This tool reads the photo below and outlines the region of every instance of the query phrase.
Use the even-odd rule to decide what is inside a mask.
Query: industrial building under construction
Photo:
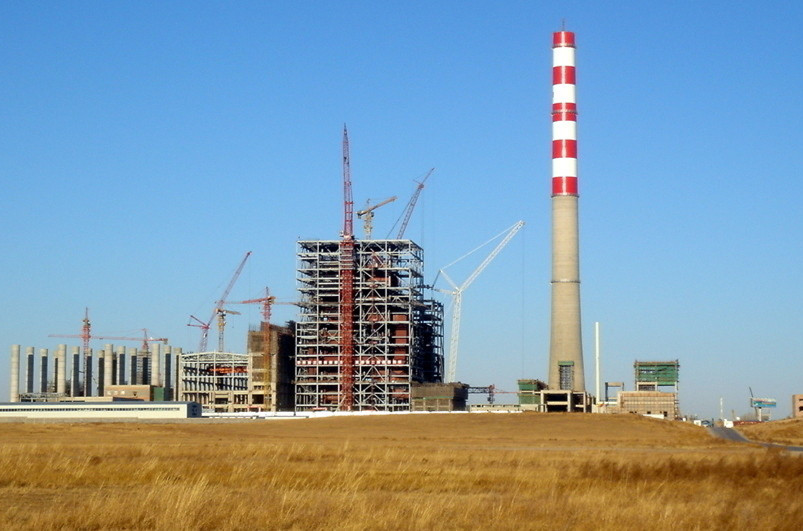
[[[297,410],[338,409],[398,411],[411,409],[411,385],[427,382],[441,382],[443,373],[442,334],[443,309],[439,302],[425,299],[423,280],[423,249],[410,240],[366,240],[354,242],[351,325],[352,356],[344,356],[344,328],[341,319],[344,283],[341,259],[341,241],[299,241],[298,279],[301,311],[296,333],[295,393]]]

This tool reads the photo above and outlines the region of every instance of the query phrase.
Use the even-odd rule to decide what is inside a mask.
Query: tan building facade
[[[792,418],[803,418],[803,394],[796,394],[792,396]]]

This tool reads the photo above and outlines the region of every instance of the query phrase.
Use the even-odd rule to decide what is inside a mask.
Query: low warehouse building
[[[197,418],[202,416],[201,406],[194,402],[153,402],[131,401],[111,401],[87,403],[65,402],[31,403],[0,403],[0,419],[90,419],[94,420],[139,419],[174,419]]]

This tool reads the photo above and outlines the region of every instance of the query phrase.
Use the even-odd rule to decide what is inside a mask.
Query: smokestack
[[[573,32],[562,31],[553,33],[552,170],[552,300],[549,377],[549,389],[585,391],[584,372],[581,339],[580,304],[577,151],[576,121],[577,117],[575,75],[575,36]]]

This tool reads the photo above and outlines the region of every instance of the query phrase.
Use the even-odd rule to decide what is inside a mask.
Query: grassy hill
[[[756,424],[739,426],[738,429],[747,437],[753,440],[758,441],[770,442],[787,445],[799,446],[803,446],[803,419],[788,419]]]

